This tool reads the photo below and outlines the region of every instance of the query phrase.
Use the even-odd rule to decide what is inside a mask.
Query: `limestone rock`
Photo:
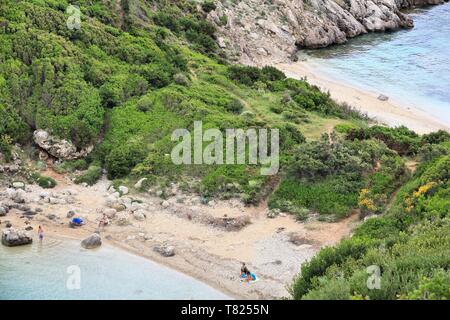
[[[143,210],[137,210],[137,211],[133,213],[133,216],[136,220],[140,221],[144,221],[146,217],[145,211]]]
[[[121,195],[125,195],[129,193],[129,189],[127,187],[123,186],[119,186],[119,188],[118,188]]]
[[[116,217],[117,211],[116,209],[112,208],[107,208],[103,210],[103,213],[110,219],[112,219]]]
[[[171,204],[167,201],[163,201],[161,204],[163,208],[168,208],[170,205]]]
[[[79,158],[84,157],[88,154],[93,150],[93,145],[79,151],[77,149],[73,143],[69,141],[63,139],[59,139],[50,135],[47,131],[39,129],[35,131],[33,135],[34,141],[37,145],[51,155],[59,159],[71,160]]]
[[[9,211],[9,207],[5,205],[1,204],[3,205],[0,205],[0,217],[2,216],[6,216],[6,215]]]
[[[81,246],[86,249],[92,249],[101,246],[102,242],[100,235],[97,233],[92,234],[92,235],[85,239],[81,242]]]
[[[139,180],[134,186],[135,189],[139,189],[141,188],[143,183],[147,180],[147,178],[143,178]]]
[[[165,257],[170,257],[175,255],[175,248],[176,247],[164,244],[163,245],[157,246],[154,247],[153,250],[158,253]]]
[[[25,189],[25,183],[24,183],[20,181],[16,181],[12,183],[13,188],[18,189]]]
[[[119,214],[118,215],[117,224],[120,226],[126,226],[131,224],[131,222],[129,220],[129,215],[127,213],[123,212]]]
[[[22,230],[17,230],[11,227],[2,231],[2,244],[6,246],[18,246],[22,245],[31,244],[32,242],[32,238],[26,231]]]

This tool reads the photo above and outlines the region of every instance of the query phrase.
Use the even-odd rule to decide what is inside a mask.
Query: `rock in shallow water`
[[[93,234],[81,242],[81,246],[86,249],[92,249],[101,246],[102,242],[100,235],[96,233]]]
[[[30,244],[32,243],[32,238],[26,231],[22,230],[18,230],[11,228],[7,229],[2,230],[2,244],[9,247]]]

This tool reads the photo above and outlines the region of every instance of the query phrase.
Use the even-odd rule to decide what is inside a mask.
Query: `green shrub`
[[[56,181],[52,178],[51,177],[43,176],[37,173],[32,174],[32,178],[40,187],[45,188],[53,188],[57,185]]]
[[[181,73],[178,73],[174,75],[174,82],[179,85],[186,86],[190,85],[189,84],[189,80],[187,76]]]
[[[438,131],[423,135],[422,137],[422,141],[423,143],[434,144],[439,144],[445,142],[450,142],[450,133],[449,133],[446,131],[442,130],[438,130]]]
[[[118,146],[111,151],[105,160],[105,168],[107,171],[107,175],[109,179],[121,178],[125,176],[130,173],[133,167],[140,162],[144,160],[146,153],[142,145],[132,143],[124,145]]]
[[[64,173],[73,172],[77,170],[84,170],[88,168],[88,165],[85,159],[79,159],[75,160],[69,160],[55,165],[54,168],[58,173]]]
[[[233,99],[225,107],[228,112],[231,112],[236,114],[240,114],[242,111],[244,107],[243,103],[238,99]]]
[[[203,11],[206,11],[204,12],[208,13],[216,9],[216,5],[215,5],[214,1],[210,0],[207,0],[203,2],[201,6],[202,6]]]
[[[418,152],[421,138],[414,132],[403,126],[395,128],[391,128],[382,126],[375,126],[368,128],[352,129],[347,134],[347,139],[352,140],[356,139],[361,140],[375,138],[382,141],[391,149],[395,150],[401,155],[413,155]]]
[[[74,181],[77,184],[86,183],[91,186],[93,185],[100,179],[102,171],[100,167],[95,165],[91,165],[84,173],[77,177]]]
[[[0,136],[0,153],[4,158],[5,162],[10,162],[12,159],[12,146],[11,144],[12,140],[9,136],[5,135],[1,135],[3,136]]]
[[[147,112],[152,109],[153,103],[153,99],[147,95],[140,98],[137,103],[137,109],[142,112]]]

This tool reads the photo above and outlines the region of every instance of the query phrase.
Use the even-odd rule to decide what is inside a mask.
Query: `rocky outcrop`
[[[22,230],[18,230],[11,228],[7,228],[9,229],[4,229],[2,232],[2,244],[9,247],[14,246],[18,246],[22,245],[31,244],[32,242],[32,238],[26,231]]]
[[[347,39],[370,32],[382,31],[413,27],[413,20],[399,10],[403,9],[432,4],[439,4],[449,0],[275,0],[271,1],[257,0],[243,0],[238,2],[226,1],[216,1],[217,8],[208,14],[208,19],[218,27],[217,41],[219,45],[227,54],[230,59],[249,65],[285,62],[291,59],[299,48],[317,48],[324,47],[334,44],[344,43]]]
[[[76,146],[71,142],[63,139],[59,139],[50,135],[47,131],[43,130],[36,130],[33,135],[34,141],[38,146],[54,157],[65,160],[71,160],[80,158],[84,157],[88,154],[93,150],[93,145],[86,148],[81,150],[77,150]]]
[[[101,246],[102,242],[100,235],[96,233],[93,234],[81,242],[81,246],[86,249],[92,249]]]

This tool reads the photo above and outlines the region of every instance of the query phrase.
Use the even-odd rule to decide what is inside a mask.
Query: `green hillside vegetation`
[[[272,67],[258,68],[228,65],[223,62],[213,39],[213,27],[202,18],[204,14],[189,2],[175,2],[155,1],[158,11],[136,1],[129,9],[122,0],[122,8],[113,7],[113,2],[78,1],[82,14],[80,30],[69,30],[66,25],[68,3],[51,1],[19,1],[17,5],[8,0],[1,8],[1,45],[0,109],[4,114],[0,128],[3,149],[16,142],[26,143],[34,129],[46,129],[53,135],[70,140],[80,149],[92,144],[96,145],[95,151],[86,159],[85,170],[93,161],[105,168],[110,179],[123,179],[127,183],[147,175],[149,184],[165,184],[169,181],[199,181],[190,185],[193,190],[208,196],[220,195],[224,197],[241,196],[246,202],[256,202],[268,178],[260,175],[258,166],[174,166],[168,156],[176,142],[169,141],[172,130],[179,128],[191,129],[195,120],[202,120],[204,128],[237,128],[266,127],[280,129],[282,154],[288,157],[295,146],[304,141],[301,125],[315,118],[361,119],[359,114],[334,102],[325,94],[303,81],[288,79],[279,71]],[[86,179],[93,183],[98,171],[91,168]],[[72,165],[61,165],[63,171]],[[86,181],[81,177],[75,181]]]
[[[370,124],[368,118],[346,105],[339,104],[305,80],[290,79],[273,67],[260,68],[230,64],[215,43],[215,29],[205,18],[206,13],[214,9],[214,2],[174,1],[96,1],[84,0],[69,2],[81,8],[81,29],[70,30],[66,25],[68,0],[35,0],[21,1],[5,0],[0,2],[0,151],[5,162],[12,161],[15,144],[29,145],[35,129],[44,129],[56,137],[71,140],[79,150],[91,145],[96,147],[86,158],[57,163],[54,170],[75,176],[75,182],[93,185],[101,176],[104,168],[113,183],[131,185],[146,176],[141,192],[157,186],[163,190],[173,181],[187,191],[196,192],[206,199],[239,197],[248,204],[255,204],[267,196],[270,208],[290,213],[303,220],[316,213],[321,220],[334,221],[359,211],[361,218],[373,216],[358,227],[353,236],[334,247],[322,249],[317,256],[303,266],[291,289],[294,299],[448,299],[450,275],[449,201],[450,135],[443,131],[421,136],[403,127],[391,128]],[[261,176],[259,165],[173,165],[169,154],[178,142],[171,141],[171,133],[180,127],[193,131],[194,121],[203,121],[203,129],[214,128],[276,128],[280,130],[280,172],[275,176]],[[365,267],[378,264],[382,270],[382,289],[368,290],[365,284],[368,276]],[[54,187],[55,180],[33,173],[34,181],[44,187]],[[411,160],[421,163],[413,174],[406,165]]]
[[[449,183],[450,171],[450,149],[447,142],[446,151],[423,163],[417,170],[411,179],[401,187],[395,197],[393,204],[384,215],[369,219],[357,228],[352,238],[344,240],[337,246],[324,248],[309,262],[304,264],[298,277],[292,286],[291,291],[294,299],[450,299],[450,293],[450,231],[450,188]],[[379,289],[369,289],[366,285],[369,275],[365,269],[372,265],[379,266],[381,271],[381,285]]]

